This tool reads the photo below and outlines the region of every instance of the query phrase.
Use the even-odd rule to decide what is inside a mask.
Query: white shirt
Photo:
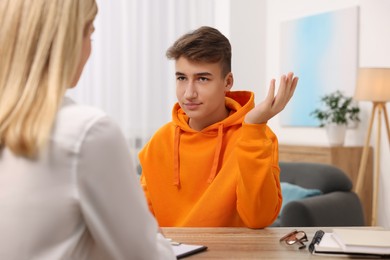
[[[42,150],[37,160],[31,160],[13,155],[7,148],[0,150],[0,259],[12,260],[55,259],[145,259],[149,260],[160,259],[176,259],[169,242],[157,233],[157,223],[149,211],[124,138],[118,126],[102,112],[94,108],[75,104],[70,98],[65,98],[56,120],[52,135],[46,148]]]

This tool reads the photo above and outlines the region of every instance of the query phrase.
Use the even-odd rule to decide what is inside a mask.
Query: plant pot
[[[326,129],[329,142],[330,146],[343,146],[344,144],[345,139],[346,131],[347,126],[343,124],[339,125],[340,124],[328,124],[330,125],[326,125]]]

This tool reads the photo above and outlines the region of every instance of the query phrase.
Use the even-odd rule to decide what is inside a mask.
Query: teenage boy
[[[282,203],[279,175],[278,158],[278,145],[276,136],[267,125],[267,121],[284,109],[294,92],[298,79],[291,73],[281,76],[278,92],[275,97],[275,80],[271,81],[268,95],[263,102],[255,106],[253,93],[246,91],[230,91],[233,84],[233,75],[231,71],[231,47],[228,39],[217,30],[210,27],[202,27],[179,38],[167,51],[167,58],[175,60],[176,76],[176,93],[178,101],[172,112],[172,121],[158,130],[142,150],[139,155],[142,170],[141,181],[150,208],[161,226],[192,227],[239,227],[262,228],[272,224],[277,217]]]

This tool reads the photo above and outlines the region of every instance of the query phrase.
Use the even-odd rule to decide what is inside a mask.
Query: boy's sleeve
[[[238,141],[236,153],[239,168],[239,172],[237,190],[237,209],[245,225],[251,228],[263,228],[273,223],[277,217],[281,207],[282,201],[282,197],[279,178],[280,170],[278,163],[278,143],[275,134],[270,130],[266,124],[244,124],[242,128],[242,135]]]

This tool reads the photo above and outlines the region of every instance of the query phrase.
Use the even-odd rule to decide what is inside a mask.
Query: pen
[[[315,248],[315,244],[319,244],[319,243],[321,240],[324,234],[324,231],[320,230],[317,230],[309,246],[309,249],[310,253],[314,253],[313,252]]]

